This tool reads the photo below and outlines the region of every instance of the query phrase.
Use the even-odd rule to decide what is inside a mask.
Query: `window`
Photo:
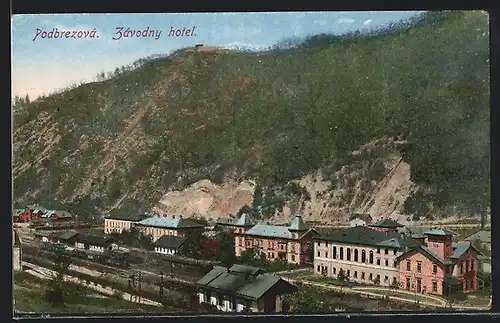
[[[396,255],[397,254],[397,250],[393,250],[393,255]]]
[[[363,271],[361,274],[361,279],[364,280],[365,278],[365,274]]]
[[[336,248],[337,250],[336,246],[333,246],[332,255],[334,260],[335,258],[336,260],[337,255],[337,251]]]
[[[366,254],[365,250],[362,250],[361,258],[361,262],[364,263],[366,263]]]
[[[437,266],[435,263],[433,266],[433,271],[432,269],[433,274],[437,274]]]
[[[317,272],[318,272],[322,271],[320,270],[320,266],[318,264],[317,268]]]
[[[325,242],[325,247],[328,247],[328,242]]]
[[[385,276],[384,281],[385,282],[387,282],[389,278],[387,277],[389,276]]]
[[[376,262],[377,265],[380,266],[380,259],[377,259]]]
[[[421,270],[423,269],[421,268],[422,266],[421,262],[417,262],[417,272],[419,273],[423,272]]]
[[[388,255],[389,251],[386,247],[385,252],[385,254]]]
[[[340,256],[339,254],[340,260],[343,260],[343,247],[340,247]]]
[[[354,261],[357,262],[358,262],[358,249],[354,249]]]
[[[328,258],[328,252],[325,252],[325,258]]]
[[[347,277],[350,277],[350,270],[347,270]]]
[[[464,284],[465,282],[465,287],[463,288],[467,290],[468,288],[468,280],[465,280]]]
[[[223,306],[223,298],[224,297],[220,296],[218,298],[218,304],[219,306]]]
[[[409,290],[410,290],[411,282],[410,284],[410,279],[408,276],[406,279],[406,289]]]
[[[465,269],[466,267],[466,272],[469,272],[469,267],[470,263],[468,259],[466,262],[466,266]]]
[[[471,260],[471,265],[470,263],[471,269],[470,267],[471,271],[473,271],[475,270],[475,265],[474,260]]]
[[[320,251],[317,252],[317,257],[320,257]]]
[[[351,249],[349,248],[347,248],[347,261],[350,261],[351,259]]]
[[[389,266],[389,261],[387,260],[385,260],[385,266]]]
[[[464,273],[463,272],[463,262],[461,262],[460,267],[460,274]]]
[[[292,255],[291,258],[292,261],[295,261],[295,255]]]
[[[354,271],[354,278],[357,278],[357,271]]]
[[[432,281],[432,292],[437,292],[437,283],[436,281]]]
[[[377,254],[380,254],[380,248],[377,248]]]
[[[371,272],[369,275],[369,280],[373,280],[373,276]]]
[[[380,276],[381,275],[377,274],[376,278],[380,283]]]
[[[409,259],[406,263],[406,267],[407,271],[411,271],[411,262]]]
[[[332,269],[333,274],[336,274],[336,269],[334,266]]]
[[[369,263],[372,264],[374,263],[373,255],[373,251],[370,251],[369,258]]]

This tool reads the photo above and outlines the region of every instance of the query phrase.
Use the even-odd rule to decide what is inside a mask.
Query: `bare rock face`
[[[189,186],[181,191],[173,191],[169,192],[162,197],[157,208],[154,209],[159,213],[164,215],[175,214],[182,214],[186,216],[201,216],[216,219],[229,214],[236,214],[243,205],[252,205],[254,189],[255,184],[251,181],[246,180],[241,182],[232,181],[228,181],[221,185],[215,184],[208,180],[201,180]]]

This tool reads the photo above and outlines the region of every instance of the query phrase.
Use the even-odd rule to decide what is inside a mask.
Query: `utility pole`
[[[163,278],[164,273],[163,270],[160,273],[161,280],[160,281],[160,303],[163,303],[163,291],[164,285],[163,287],[164,283]]]

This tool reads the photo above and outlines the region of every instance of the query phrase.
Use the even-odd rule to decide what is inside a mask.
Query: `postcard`
[[[184,313],[196,315],[389,313],[490,310],[491,304],[491,270],[489,30],[488,13],[481,11],[361,11],[357,12],[306,12],[16,15],[12,17],[13,219],[13,302],[15,316],[32,315],[119,313],[166,315]]]

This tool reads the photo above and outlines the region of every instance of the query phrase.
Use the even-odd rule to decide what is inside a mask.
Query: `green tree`
[[[256,184],[254,191],[252,206],[252,210],[251,214],[256,218],[260,218],[260,207],[262,206],[263,200],[263,192],[262,187],[258,184]]]
[[[54,262],[52,279],[48,281],[46,291],[46,298],[49,304],[54,307],[58,307],[63,306],[68,292],[68,285],[63,278],[67,275],[69,271],[69,267],[71,262],[69,257],[65,255],[63,250],[57,247],[54,251],[53,262]]]
[[[219,243],[219,248],[220,252],[219,253],[218,258],[224,266],[229,267],[233,265],[236,261],[235,250],[235,237],[233,233],[228,231],[221,231],[217,236],[217,240]]]
[[[312,314],[323,313],[328,312],[332,310],[332,306],[329,302],[329,298],[326,298],[314,288],[301,285],[295,293],[288,295],[285,298],[286,303],[290,306],[290,313],[303,313]]]
[[[198,259],[202,259],[203,253],[203,244],[204,238],[201,231],[197,230],[187,232],[185,236],[186,240],[181,249],[179,254],[186,257]]]
[[[347,277],[344,270],[341,268],[339,271],[339,272],[337,276],[337,280],[342,281],[340,282],[345,282],[347,279]]]

